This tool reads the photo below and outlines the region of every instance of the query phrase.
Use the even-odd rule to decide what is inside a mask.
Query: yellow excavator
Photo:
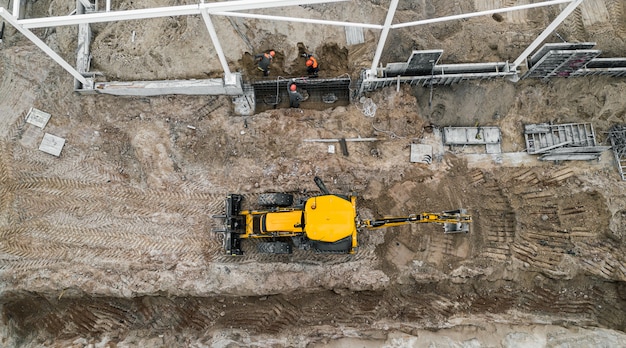
[[[304,250],[312,249],[318,252],[335,253],[355,253],[358,247],[357,232],[363,229],[372,229],[416,223],[439,223],[444,225],[444,233],[468,233],[471,217],[464,208],[440,213],[427,213],[415,214],[403,217],[389,217],[373,220],[360,220],[357,214],[356,197],[330,193],[323,182],[318,176],[314,180],[322,194],[303,200],[297,204],[293,204],[293,195],[282,193],[264,193],[259,196],[259,205],[264,209],[256,210],[242,210],[243,195],[229,194],[226,199],[224,214],[212,216],[223,220],[223,228],[214,232],[223,234],[223,243],[226,253],[232,255],[243,255],[241,239],[261,238],[265,241],[258,244],[258,251],[262,253],[279,254],[291,254],[294,246]]]

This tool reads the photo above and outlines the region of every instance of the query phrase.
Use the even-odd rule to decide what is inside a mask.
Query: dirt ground
[[[0,345],[32,347],[445,347],[626,346],[626,191],[609,151],[597,162],[544,163],[524,154],[523,124],[542,122],[592,122],[598,138],[604,143],[609,126],[626,122],[626,79],[599,77],[571,79],[470,82],[432,89],[417,87],[388,88],[366,95],[378,107],[374,117],[366,117],[361,102],[322,110],[278,109],[243,117],[235,115],[229,96],[173,96],[149,97],[79,96],[72,91],[72,77],[9,27],[0,48],[0,268]],[[423,224],[360,232],[356,255],[321,255],[306,251],[274,256],[256,254],[254,242],[244,241],[242,258],[224,255],[211,215],[221,213],[227,193],[242,193],[250,203],[262,192],[289,192],[298,195],[316,194],[313,176],[321,176],[333,193],[356,193],[361,218],[466,208],[474,217],[470,234],[444,235],[440,225]],[[172,18],[95,25],[92,47],[93,67],[110,80],[220,77],[221,71],[201,17]],[[277,51],[270,78],[303,75],[305,62],[298,55],[298,42],[320,57],[322,77],[355,76],[372,62],[378,32],[365,30],[365,43],[347,47],[343,28],[220,18],[214,20],[232,69],[241,71],[247,80],[260,79],[250,55],[269,49]],[[392,31],[381,63],[405,61],[412,49],[444,49],[443,63],[512,61],[559,12],[559,6]],[[621,1],[588,0],[556,30],[567,41],[596,41],[604,56],[626,57],[626,5]],[[440,127],[447,126],[500,126],[502,133],[502,158],[449,148],[429,165],[409,162],[410,144],[432,141]],[[383,23],[386,1],[353,1],[340,5],[301,6],[267,13]],[[397,19],[405,21],[513,5],[518,2],[477,0],[472,2],[446,1],[400,1]],[[72,63],[75,58],[75,28],[34,31]],[[349,156],[328,153],[326,144],[303,141],[310,138],[377,137],[377,142],[348,143]],[[68,14],[75,2],[47,0],[31,4],[32,14]],[[59,158],[37,150],[45,132],[67,139]],[[30,106],[53,114],[44,131],[24,121]],[[117,1],[114,9],[137,8],[133,2]],[[156,6],[181,5],[181,1],[150,1]]]

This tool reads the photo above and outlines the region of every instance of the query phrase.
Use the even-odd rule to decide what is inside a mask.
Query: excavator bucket
[[[469,222],[471,222],[471,217],[467,214],[467,210],[463,209],[457,209],[459,210],[447,211],[442,212],[446,215],[454,216],[458,222],[450,222],[444,223],[444,233],[448,234],[457,233],[469,233]]]
[[[227,196],[225,204],[225,215],[214,216],[214,218],[220,218],[224,219],[224,229],[214,232],[222,233],[224,234],[223,245],[226,252],[232,255],[243,255],[243,252],[241,248],[241,240],[239,236],[241,233],[245,233],[245,217],[239,215],[241,208],[241,204],[243,199],[243,195],[231,194]]]

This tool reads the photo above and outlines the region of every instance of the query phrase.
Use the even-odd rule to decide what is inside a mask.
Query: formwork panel
[[[537,78],[560,77],[567,77],[575,75],[575,72],[585,67],[586,64],[591,60],[601,54],[601,51],[597,50],[577,50],[573,51],[563,50],[555,50],[547,52],[535,65],[534,64],[522,78]]]
[[[432,74],[433,69],[439,60],[444,50],[426,50],[420,51],[414,50],[408,61],[408,64],[406,69],[405,74],[410,76],[427,75]]]
[[[597,44],[594,42],[584,42],[580,43],[548,43],[543,46],[532,55],[529,60],[529,68],[536,64],[544,55],[550,51],[559,50],[580,50],[591,49]]]

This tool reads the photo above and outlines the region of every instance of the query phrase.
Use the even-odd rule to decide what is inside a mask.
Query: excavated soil
[[[542,122],[591,122],[601,143],[611,125],[626,122],[626,80],[602,77],[572,79],[464,82],[453,86],[388,88],[363,96],[377,106],[375,117],[367,117],[362,101],[323,110],[277,109],[243,117],[235,115],[230,97],[203,96],[119,97],[102,95],[82,96],[73,93],[71,77],[24,38],[8,27],[1,47],[0,120],[0,342],[3,346],[52,347],[292,346],[296,347],[561,346],[618,346],[626,344],[626,192],[609,151],[597,162],[544,163],[524,154],[523,124]],[[263,192],[289,192],[303,197],[318,193],[312,177],[320,176],[334,193],[357,193],[359,216],[365,218],[467,208],[474,220],[469,234],[444,234],[440,225],[423,224],[360,232],[360,248],[355,255],[322,255],[300,250],[291,255],[266,256],[255,252],[255,242],[244,241],[242,258],[224,255],[212,215],[221,213],[227,193],[241,193],[251,203]],[[201,18],[189,17],[95,25],[92,65],[110,80],[201,78],[222,74]],[[241,70],[246,80],[261,79],[250,56],[267,49],[277,50],[269,78],[301,76],[305,70],[298,42],[321,58],[321,77],[355,76],[372,61],[377,31],[365,31],[365,44],[346,46],[343,29],[217,17],[215,23],[232,70]],[[444,49],[443,63],[513,60],[558,13],[559,6],[392,31],[381,62],[405,61],[412,49]],[[569,41],[595,41],[606,56],[626,56],[626,9],[621,1],[588,0],[556,30]],[[449,126],[500,126],[504,154],[498,159],[474,149],[447,149],[428,165],[408,162],[411,143],[435,143],[440,127]],[[383,23],[387,3],[354,1],[343,5],[302,6],[267,13]],[[516,4],[508,1],[401,2],[397,18],[406,21]],[[35,32],[71,62],[77,33],[70,27]],[[378,142],[348,142],[349,156],[328,152],[327,145],[305,139],[376,137]],[[59,158],[37,150],[45,132],[67,139]],[[34,13],[68,14],[74,2],[38,1],[29,9]],[[30,106],[53,114],[44,131],[24,121]],[[136,8],[131,1],[114,3],[118,9]],[[154,6],[177,5],[181,2],[153,1]]]

